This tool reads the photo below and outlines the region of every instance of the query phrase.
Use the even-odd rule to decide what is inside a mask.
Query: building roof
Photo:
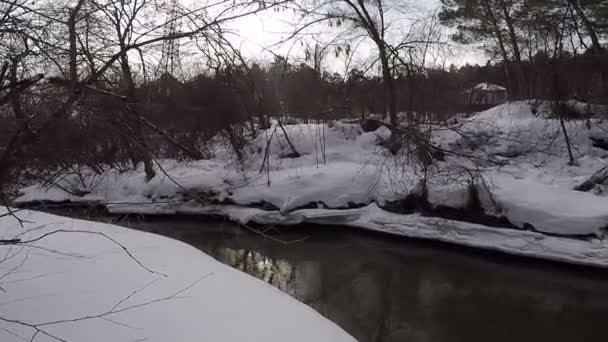
[[[474,86],[473,88],[474,90],[485,91],[504,91],[508,90],[506,88],[499,85],[494,84],[490,83],[487,83],[483,82],[485,83],[480,83]]]

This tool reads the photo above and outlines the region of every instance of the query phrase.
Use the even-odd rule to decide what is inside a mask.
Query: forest
[[[402,37],[390,25],[414,10],[399,2],[315,1],[237,1],[218,13],[205,9],[208,5],[189,7],[172,1],[82,1],[76,3],[3,1],[1,27],[3,149],[1,182],[5,188],[22,170],[51,169],[76,164],[120,164],[143,161],[169,153],[195,159],[205,155],[204,143],[219,132],[229,136],[236,150],[242,149],[248,136],[255,136],[257,127],[272,117],[288,114],[318,114],[338,108],[356,119],[371,113],[387,115],[395,126],[397,113],[430,113],[443,121],[457,113],[475,111],[463,93],[478,83],[487,82],[507,87],[509,99],[572,99],[601,104],[608,98],[608,61],[603,43],[608,29],[606,1],[443,1],[435,12],[419,14]],[[265,61],[248,60],[226,37],[221,28],[237,18],[265,11],[293,13],[302,18],[288,39],[299,41],[300,50]],[[485,65],[454,65],[448,56],[458,43],[475,49],[489,57]],[[354,63],[356,37],[362,37],[373,55],[367,63]],[[330,39],[302,37],[307,29],[318,26],[333,28]],[[337,58],[347,60],[344,73],[330,67]],[[182,61],[179,52],[183,44],[195,57]]]

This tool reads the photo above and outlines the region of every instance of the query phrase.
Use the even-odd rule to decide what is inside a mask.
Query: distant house
[[[469,98],[467,98],[468,104],[481,105],[496,105],[501,104],[507,101],[508,96],[506,88],[499,85],[494,84],[490,83],[480,83],[465,91],[465,95]]]

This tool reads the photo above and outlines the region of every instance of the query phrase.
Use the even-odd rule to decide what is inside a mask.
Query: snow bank
[[[52,341],[46,333],[68,341],[265,341],[355,341],[335,325],[306,306],[261,281],[223,265],[199,251],[183,243],[163,237],[106,224],[84,221],[30,211],[19,211],[18,216],[30,222],[21,228],[13,218],[5,217],[0,220],[0,236],[4,239],[15,238],[30,239],[58,229],[67,230],[23,246],[0,246],[0,250],[3,260],[0,264],[0,285],[2,289],[0,329],[0,341],[34,340],[35,330],[22,324],[6,321],[13,320],[37,325],[44,333],[37,334],[35,340]],[[104,233],[127,247],[136,259],[156,274],[148,271],[127,256],[121,248],[102,236],[75,232],[80,230]]]
[[[149,183],[145,183],[141,169],[127,172],[108,171],[104,179],[85,196],[73,196],[58,188],[49,188],[36,185],[23,189],[23,195],[16,200],[21,203],[38,200],[58,201],[100,201],[110,203],[162,201],[186,190],[212,191],[241,205],[266,202],[284,210],[288,210],[312,203],[323,203],[332,208],[343,207],[351,203],[367,203],[395,199],[402,193],[407,193],[408,189],[392,187],[388,178],[381,170],[388,157],[377,144],[380,137],[386,138],[390,133],[385,127],[375,132],[363,132],[358,125],[337,123],[331,127],[327,125],[304,124],[285,126],[289,138],[302,156],[298,158],[281,158],[291,151],[282,131],[271,127],[268,134],[260,134],[247,155],[243,165],[235,165],[228,150],[220,150],[215,159],[181,163],[170,160],[161,161],[163,168],[171,177],[167,177],[161,173]],[[259,172],[267,143],[266,139],[272,137],[269,148],[270,172]],[[62,187],[69,188],[73,185],[80,186],[77,174],[63,178]]]
[[[292,225],[306,223],[355,227],[408,237],[433,240],[517,255],[604,268],[608,267],[608,242],[597,239],[587,240],[548,236],[538,232],[501,228],[489,227],[481,225],[418,215],[400,215],[384,211],[375,204],[361,208],[344,210],[304,209],[286,213],[234,206],[211,206],[203,207],[185,204],[170,209],[173,214],[219,214],[244,223]],[[117,213],[137,213],[141,209],[144,214],[147,209],[143,206],[127,205],[110,206],[111,211]]]
[[[133,204],[149,213],[171,213],[173,204],[178,207],[192,198],[183,193],[204,193],[198,200],[200,205],[209,204],[206,193],[214,193],[214,199],[243,206],[264,204],[266,209],[278,209],[283,214],[302,208],[342,209],[359,205],[380,204],[404,198],[419,188],[420,170],[407,162],[407,155],[393,156],[378,144],[391,134],[384,126],[373,132],[365,132],[356,124],[336,122],[331,124],[301,124],[285,126],[286,134],[276,124],[260,134],[244,153],[244,162],[237,164],[229,150],[219,145],[214,159],[183,163],[169,160],[161,161],[163,168],[171,177],[161,175],[145,184],[142,170],[120,173],[111,171],[99,182],[84,196],[74,196],[56,188],[28,187],[17,201],[45,200],[96,201],[105,204]],[[470,199],[469,185],[471,181],[468,171],[480,167],[471,161],[493,159],[484,165],[484,180],[493,194],[481,193],[482,208],[490,215],[504,215],[521,229],[527,222],[540,232],[564,235],[603,235],[608,223],[608,197],[573,191],[574,187],[608,163],[608,151],[593,146],[592,137],[608,140],[608,123],[596,119],[567,121],[566,125],[573,148],[575,165],[568,165],[568,153],[559,120],[552,119],[545,112],[549,107],[541,102],[520,101],[507,103],[466,118],[461,117],[451,125],[433,127],[432,138],[435,144],[445,149],[456,151],[456,155],[447,154],[430,172],[428,187],[430,204],[464,208]],[[78,183],[79,177],[73,175],[64,178],[62,186],[67,187]],[[287,137],[301,156],[297,158],[284,158],[292,152]],[[263,164],[268,146],[268,164]]]
[[[500,105],[470,117],[461,124],[461,130],[472,132],[479,136],[488,137],[483,141],[482,150],[489,153],[511,153],[528,154],[532,153],[531,157],[538,157],[537,153],[542,153],[546,157],[550,156],[562,158],[567,156],[566,146],[559,120],[551,118],[550,106],[545,102],[536,103],[532,101],[518,101]],[[606,136],[606,125],[597,119],[587,120],[578,120],[566,121],[566,126],[571,142],[579,156],[600,153],[592,147],[589,138],[593,136]],[[456,139],[453,133],[446,135]]]
[[[600,197],[590,193],[567,190],[554,185],[547,185],[528,179],[515,179],[502,176],[494,179],[497,186],[494,192],[495,196],[505,215],[516,225],[522,226],[527,222],[540,231],[550,233],[566,235],[592,235],[601,236],[604,229],[608,228],[608,197]]]
[[[472,116],[461,123],[460,130],[472,132],[479,145],[474,148],[461,146],[464,140],[453,133],[442,134],[439,139],[444,145],[459,148],[476,156],[495,156],[497,161],[503,161],[506,165],[487,169],[486,178],[501,212],[513,223],[521,227],[527,222],[539,231],[556,234],[573,235],[602,235],[604,229],[608,227],[608,198],[589,193],[578,192],[572,189],[608,163],[608,152],[592,145],[591,137],[608,137],[606,124],[599,120],[566,122],[567,131],[571,141],[576,165],[568,166],[568,154],[559,120],[547,118],[543,108],[546,104],[536,105],[532,102],[523,101],[504,104]],[[454,184],[446,196],[434,194],[434,201],[440,202],[452,199],[460,192],[464,202],[466,198],[466,189]]]

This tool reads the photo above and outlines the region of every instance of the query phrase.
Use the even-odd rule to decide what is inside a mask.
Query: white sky
[[[230,40],[249,57],[258,60],[271,60],[273,55],[266,50],[270,49],[276,54],[296,56],[301,55],[301,50],[298,42],[289,42],[280,46],[275,45],[279,42],[290,36],[294,29],[289,23],[297,20],[295,15],[289,12],[283,12],[268,11],[260,14],[250,16],[239,20],[230,26],[235,34]],[[454,56],[450,58],[447,64],[453,63],[457,65],[472,64],[484,64],[487,58],[470,46],[465,48],[459,47],[454,48]],[[420,13],[430,13],[439,8],[439,0],[419,0],[413,2]],[[344,67],[344,62],[330,58],[328,67],[334,71],[341,72]],[[332,29],[321,24],[314,27],[314,32],[332,32]],[[359,51],[361,59],[365,59],[365,52]]]
[[[273,53],[289,57],[291,62],[302,58],[303,52],[299,41],[295,39],[283,44],[278,44],[289,37],[294,30],[293,23],[299,19],[294,13],[288,10],[276,11],[270,10],[236,20],[227,26],[231,32],[229,39],[235,46],[239,48],[245,56],[259,62],[272,61]],[[465,49],[455,49],[455,54],[444,64],[448,65],[452,63],[457,65],[485,63],[486,59],[482,53],[476,52],[473,48],[469,47]],[[411,0],[411,4],[416,7],[413,12],[429,14],[438,9],[439,0]],[[351,66],[361,66],[367,64],[372,57],[372,52],[365,44],[361,44],[356,54],[356,58],[351,62]],[[336,30],[322,23],[313,27],[308,33],[314,33],[317,38],[322,37],[326,40],[336,35]],[[325,67],[332,71],[343,73],[346,71],[344,58],[336,58],[330,52]]]

